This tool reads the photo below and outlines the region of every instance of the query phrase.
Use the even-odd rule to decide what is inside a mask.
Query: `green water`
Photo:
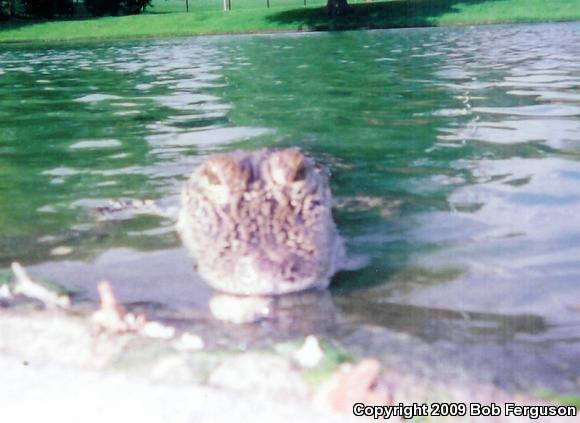
[[[476,369],[477,377],[515,387],[545,386],[562,391],[578,391],[580,364],[580,186],[580,24],[559,24],[549,25],[355,32],[323,34],[223,37],[62,46],[0,47],[0,268],[17,259],[30,267],[32,273],[81,287],[87,299],[96,299],[95,284],[101,279],[111,279],[125,302],[158,302],[168,307],[203,310],[210,292],[196,277],[168,218],[139,215],[100,221],[94,210],[112,199],[151,198],[170,208],[177,205],[181,182],[208,153],[230,149],[298,145],[331,169],[337,223],[358,270],[338,273],[332,284],[332,330],[313,322],[314,330],[340,337],[365,352],[382,355],[390,351],[425,362],[434,355],[451,366]],[[362,330],[369,325],[383,329],[379,337]],[[55,247],[71,247],[69,255],[54,255]],[[397,334],[411,335],[407,342]]]

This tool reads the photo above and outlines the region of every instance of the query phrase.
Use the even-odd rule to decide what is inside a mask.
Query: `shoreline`
[[[355,421],[351,410],[354,403],[390,405],[431,403],[432,398],[456,404],[516,404],[520,407],[558,406],[577,410],[576,399],[563,395],[532,394],[524,392],[511,392],[494,385],[447,380],[431,380],[423,376],[383,365],[375,359],[357,355],[340,357],[332,343],[315,344],[322,355],[314,366],[306,363],[317,354],[300,339],[274,344],[267,348],[249,348],[241,350],[207,348],[182,342],[183,334],[167,336],[161,332],[147,334],[130,329],[119,332],[112,326],[97,326],[96,313],[74,307],[67,309],[35,309],[9,304],[0,313],[0,329],[6,335],[0,341],[0,367],[8,389],[0,389],[0,395],[10,403],[4,414],[32,421],[39,419],[46,410],[59,415],[63,421],[101,421],[123,416],[124,420],[159,421],[159,417],[171,412],[174,421],[189,421],[202,415],[202,421],[230,422],[230,416],[221,414],[220,404],[228,402],[237,415],[246,415],[264,422],[274,415],[281,421]],[[518,418],[496,414],[495,423],[512,423],[529,421],[527,417]],[[541,421],[557,423],[574,420],[565,418],[548,418]],[[86,413],[87,408],[96,402],[99,413]],[[40,407],[27,408],[23,405],[35,403]],[[76,402],[71,407],[70,398],[74,396]],[[427,416],[426,422],[438,421]],[[164,401],[155,401],[161,395]],[[405,421],[395,417],[393,421]]]
[[[304,34],[313,34],[336,33],[356,31],[376,31],[399,30],[414,30],[438,28],[458,28],[481,27],[516,25],[538,25],[555,24],[580,23],[578,19],[569,19],[564,20],[528,21],[506,22],[491,22],[456,24],[389,27],[348,28],[338,29],[283,29],[255,30],[235,32],[196,32],[186,33],[182,32],[140,35],[142,34],[122,36],[105,36],[53,39],[46,39],[0,40],[0,47],[5,46],[44,46],[54,44],[74,45],[75,44],[88,44],[112,41],[125,42],[149,40],[165,40],[178,38],[211,37],[240,36],[266,36],[270,35],[291,34],[297,35]],[[0,27],[0,34],[2,30]]]
[[[422,0],[406,1],[398,0],[351,3],[348,15],[336,18],[329,17],[322,3],[301,7],[285,4],[267,8],[259,7],[255,0],[249,0],[247,7],[226,12],[198,4],[188,13],[175,9],[178,0],[157,0],[152,9],[138,15],[92,18],[74,18],[59,20],[32,20],[20,19],[0,22],[0,45],[36,44],[40,45],[116,41],[130,41],[208,36],[292,34],[320,32],[339,32],[357,30],[412,29],[442,27],[464,27],[498,25],[541,24],[580,22],[580,12],[577,8],[576,0],[555,0],[549,7],[539,0],[508,0],[500,2],[457,3],[451,0]]]

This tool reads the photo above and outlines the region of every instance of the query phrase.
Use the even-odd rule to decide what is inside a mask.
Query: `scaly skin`
[[[344,258],[344,247],[333,220],[331,211],[332,201],[327,174],[296,148],[280,150],[262,150],[254,152],[237,152],[213,155],[193,173],[182,191],[182,207],[176,227],[184,243],[196,261],[200,275],[215,289],[233,294],[254,295],[276,295],[318,287],[325,288]]]

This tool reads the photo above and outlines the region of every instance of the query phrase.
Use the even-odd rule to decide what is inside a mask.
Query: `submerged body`
[[[326,173],[297,149],[263,150],[253,152],[236,152],[211,156],[197,169],[186,183],[182,193],[182,206],[177,226],[184,243],[196,261],[199,274],[215,289],[233,294],[254,295],[274,295],[327,286],[344,258],[344,247],[332,217],[332,199]]]

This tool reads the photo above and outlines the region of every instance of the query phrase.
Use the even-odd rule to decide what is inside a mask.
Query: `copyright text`
[[[456,416],[520,416],[527,417],[533,421],[545,416],[577,416],[577,408],[572,406],[548,405],[518,405],[514,403],[506,403],[501,406],[497,404],[493,403],[486,405],[479,403],[441,403],[419,403],[391,405],[373,406],[362,403],[355,403],[353,406],[353,414],[356,416],[362,416],[387,419],[394,417],[401,417],[405,419],[411,419],[415,417]]]

